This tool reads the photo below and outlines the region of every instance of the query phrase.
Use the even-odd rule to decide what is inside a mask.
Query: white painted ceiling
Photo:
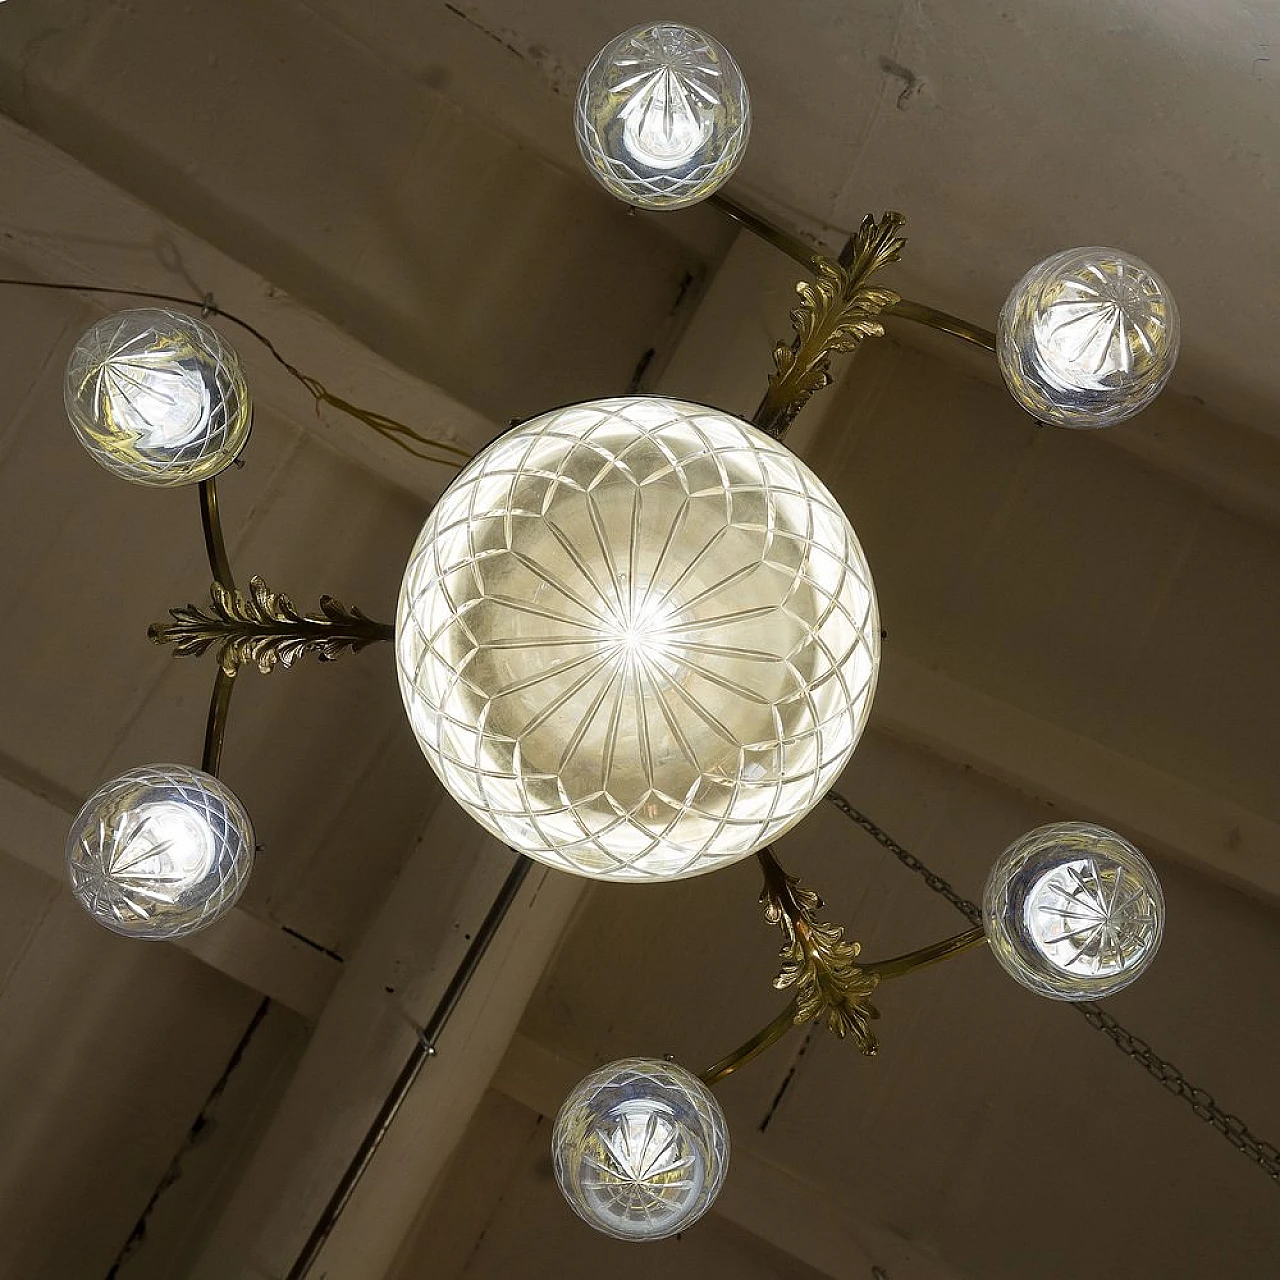
[[[1275,363],[1280,9],[1276,4],[692,3],[658,14],[616,1],[6,0],[0,7],[0,274],[217,296],[338,393],[475,448],[510,418],[629,385],[650,351],[642,384],[751,410],[785,319],[795,267],[706,211],[630,217],[580,173],[569,125],[579,69],[620,28],[656,16],[701,23],[740,58],[756,103],[752,145],[733,192],[831,248],[869,209],[905,211],[912,244],[888,284],[989,326],[1009,283],[1054,248],[1097,241],[1137,251],[1168,278],[1183,308],[1184,354],[1169,395],[1130,425],[1098,434],[1040,432],[1006,400],[991,364],[900,323],[801,419],[794,438],[850,511],[875,571],[889,636],[874,722],[841,787],[971,897],[1003,843],[1052,816],[1089,816],[1133,835],[1157,862],[1171,905],[1165,953],[1112,1010],[1273,1140],[1280,1131],[1273,990],[1280,979],[1280,686],[1273,649],[1280,618],[1280,374]],[[281,1280],[506,870],[505,856],[441,800],[407,731],[385,651],[245,681],[233,709],[225,777],[248,801],[266,849],[236,916],[186,948],[130,946],[81,919],[59,880],[66,811],[114,768],[198,751],[210,664],[176,663],[145,642],[145,625],[206,589],[194,500],[113,483],[78,452],[61,416],[59,374],[68,346],[108,301],[0,289],[0,547],[10,624],[0,635],[0,892],[0,1276],[34,1280]],[[547,1178],[546,1119],[581,1070],[624,1052],[668,1052],[699,1068],[772,1017],[775,938],[759,919],[750,864],[687,886],[589,892],[563,876],[535,881],[316,1272],[333,1280],[625,1275],[874,1276],[890,1280],[1273,1277],[1280,1251],[1272,1183],[1070,1011],[1030,998],[979,954],[883,992],[880,1058],[798,1035],[724,1088],[738,1154],[720,1209],[700,1237],[622,1256],[560,1209]],[[327,591],[386,618],[414,531],[449,473],[417,464],[311,401],[260,350],[239,338],[260,409],[246,464],[222,485],[233,559],[308,605]],[[782,852],[875,957],[932,941],[963,922],[836,814],[823,810],[785,840]]]

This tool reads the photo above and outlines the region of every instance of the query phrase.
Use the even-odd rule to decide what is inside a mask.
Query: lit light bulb
[[[95,461],[114,474],[137,483],[166,488],[210,479],[233,461],[246,442],[251,422],[251,402],[237,355],[213,328],[194,317],[159,309],[140,309],[114,314],[95,324],[77,343],[68,362],[64,385],[66,411],[76,434]]]
[[[1071,428],[1099,428],[1113,425],[1143,410],[1162,390],[1174,368],[1179,346],[1179,322],[1176,304],[1161,277],[1142,261],[1119,250],[1093,247],[1063,251],[1038,264],[1010,291],[997,325],[997,357],[1004,380],[1014,398],[1039,421]]]
[[[705,1085],[688,1071],[669,1062],[650,1058],[630,1058],[611,1063],[588,1075],[569,1095],[557,1116],[552,1135],[553,1166],[560,1190],[576,1213],[592,1227],[615,1238],[632,1241],[661,1240],[687,1228],[711,1207],[723,1184],[729,1161],[729,1134],[721,1108]]]
[[[694,157],[705,142],[713,126],[710,118],[704,118],[695,105],[692,90],[668,67],[651,77],[644,90],[631,98],[621,112],[624,123],[623,140],[629,154],[638,163],[658,170],[669,170],[685,164]]]
[[[1164,903],[1156,875],[1140,851],[1115,833],[1088,823],[1057,823],[1030,831],[1007,849],[992,868],[984,895],[984,925],[994,956],[1015,979],[1036,993],[1066,1000],[1100,999],[1127,986],[1149,965],[1158,948],[1163,929]]]
[[[750,129],[750,103],[744,79],[732,56],[714,39],[693,27],[659,22],[635,28],[616,38],[597,55],[581,81],[575,111],[575,130],[579,148],[591,172],[612,194],[634,205],[652,209],[676,209],[702,200],[728,180],[744,156]]]
[[[190,806],[167,801],[139,806],[123,813],[118,833],[118,845],[112,856],[112,871],[117,880],[125,876],[148,886],[148,892],[158,900],[171,904],[207,875],[214,858],[214,840],[208,822]]]
[[[140,452],[179,448],[199,437],[210,410],[209,393],[198,370],[173,361],[167,352],[141,352],[129,358],[120,358],[104,362],[95,391],[102,415],[132,437]]]
[[[396,622],[396,661],[406,713],[426,757],[454,798],[505,843],[558,869],[609,880],[667,880],[709,872],[747,856],[797,822],[817,804],[848,761],[869,716],[879,661],[879,623],[870,571],[849,521],[817,476],[781,444],[722,410],[661,397],[622,397],[571,406],[536,417],[503,435],[461,471],[425,523],[404,574]]]
[[[204,928],[232,908],[251,874],[255,848],[252,825],[239,799],[214,776],[180,765],[155,765],[129,771],[105,784],[87,800],[71,825],[65,859],[74,896],[95,920],[112,931],[136,938],[160,939],[184,936]]]

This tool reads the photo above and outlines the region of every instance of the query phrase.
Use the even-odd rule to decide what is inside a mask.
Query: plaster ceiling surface
[[[1073,0],[790,0],[785,5],[689,0],[672,11],[621,0],[469,0],[443,5],[381,0],[354,6],[335,0],[306,2],[459,100],[501,116],[540,149],[570,159],[569,108],[579,75],[596,51],[618,30],[659,16],[699,24],[727,45],[744,70],[755,104],[752,138],[734,187],[798,228],[835,243],[869,211],[897,208],[908,216],[909,252],[895,277],[907,294],[990,326],[1009,287],[1035,262],[1062,247],[1098,243],[1127,249],[1150,261],[1168,280],[1182,310],[1185,346],[1174,386],[1226,415],[1271,432],[1280,431],[1280,366],[1272,357],[1280,251],[1280,6],[1273,0],[1080,3]]]

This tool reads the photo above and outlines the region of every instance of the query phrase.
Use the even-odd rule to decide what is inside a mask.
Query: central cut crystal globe
[[[849,759],[869,714],[879,660],[879,622],[870,572],[849,521],[817,477],[787,449],[737,418],[712,408],[666,398],[628,397],[585,403],[544,414],[506,433],[466,467],[427,520],[406,569],[397,615],[397,668],[408,717],[427,758],[455,798],[502,841],[558,869],[611,880],[664,880],[704,873],[746,856],[796,823],[817,803]]]

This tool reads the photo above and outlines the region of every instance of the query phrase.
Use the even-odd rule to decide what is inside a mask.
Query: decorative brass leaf
[[[174,643],[176,656],[199,656],[215,645],[220,667],[233,677],[242,665],[253,663],[266,674],[279,665],[288,668],[305,654],[314,654],[322,661],[334,660],[346,651],[356,652],[377,641],[392,639],[393,627],[373,621],[356,608],[349,608],[329,595],[320,597],[321,616],[303,615],[288,596],[271,590],[260,577],[254,576],[247,595],[212,582],[210,589],[211,603],[207,614],[193,605],[169,610],[174,623],[154,623],[147,634],[157,644]]]
[[[854,352],[865,338],[883,336],[883,327],[876,318],[883,309],[900,301],[899,295],[888,289],[868,287],[866,280],[884,266],[899,260],[906,242],[898,233],[906,220],[899,213],[889,212],[878,222],[868,214],[847,247],[848,266],[817,256],[813,259],[815,281],[797,283],[796,290],[803,301],[789,316],[795,333],[794,342],[779,341],[773,352],[775,371],[769,379],[769,389],[754,418],[755,425],[775,437],[781,435],[815,392],[831,384],[830,358],[833,354]]]
[[[819,895],[785,872],[767,848],[758,854],[766,878],[761,897],[767,922],[781,928],[785,942],[780,952],[784,964],[773,985],[778,989],[795,988],[797,1001],[796,1023],[822,1018],[827,1028],[842,1038],[850,1035],[864,1054],[875,1055],[878,1045],[869,1023],[880,1015],[869,1000],[880,979],[855,963],[861,949],[857,942],[845,940],[843,927],[816,920],[823,904]]]

